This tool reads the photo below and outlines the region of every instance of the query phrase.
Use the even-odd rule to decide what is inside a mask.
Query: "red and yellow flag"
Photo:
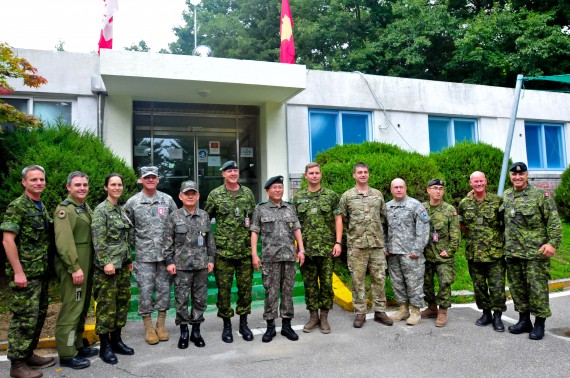
[[[118,0],[103,0],[105,4],[105,8],[103,22],[103,26],[100,35],[98,54],[99,53],[102,48],[112,49],[113,33],[113,17],[114,13],[118,10]]]
[[[294,25],[289,4],[289,0],[282,0],[280,30],[281,43],[280,46],[280,62],[294,64],[295,62],[295,48],[293,34],[292,30]]]

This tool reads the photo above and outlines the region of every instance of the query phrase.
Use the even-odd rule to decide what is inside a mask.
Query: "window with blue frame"
[[[563,136],[563,125],[559,124],[535,122],[525,122],[525,133],[527,157],[527,161],[529,169],[564,169],[566,165],[565,160],[565,152]]]
[[[477,134],[476,129],[478,122],[474,119],[457,118],[447,117],[441,117],[429,116],[428,120],[429,136],[430,152],[438,152],[444,149],[464,141],[477,142],[476,138]]]
[[[313,109],[309,109],[309,125],[310,147],[310,153],[312,161],[314,161],[317,153],[324,151],[336,145],[351,144],[357,144],[370,140],[371,112],[348,111]]]

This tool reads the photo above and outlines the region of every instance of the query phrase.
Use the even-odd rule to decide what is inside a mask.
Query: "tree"
[[[129,47],[125,47],[124,49],[128,51],[146,52],[150,52],[151,49],[148,46],[144,40],[140,40],[138,44],[133,44]]]
[[[60,51],[61,52],[65,51],[64,47],[65,43],[64,41],[60,40],[58,40],[58,42],[55,47],[56,51]]]

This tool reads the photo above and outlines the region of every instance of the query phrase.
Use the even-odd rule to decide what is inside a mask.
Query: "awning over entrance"
[[[107,93],[111,96],[127,96],[135,100],[173,102],[257,105],[265,103],[282,103],[304,90],[306,86],[306,66],[300,65],[205,57],[123,51],[102,50],[100,58],[100,71]]]

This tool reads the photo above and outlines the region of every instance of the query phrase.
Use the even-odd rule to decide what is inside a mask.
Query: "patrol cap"
[[[264,187],[265,190],[269,189],[271,186],[272,185],[276,183],[283,184],[283,176],[275,176],[270,178],[269,178],[265,184]]]
[[[444,181],[442,179],[436,178],[437,179],[433,179],[428,182],[428,187],[429,187],[436,185],[441,186],[445,186]]]
[[[225,171],[231,169],[238,169],[238,166],[236,162],[232,160],[230,160],[223,164],[221,168],[220,169],[221,171]]]
[[[523,173],[527,171],[528,170],[527,165],[523,162],[515,162],[510,166],[509,171],[515,173]]]
[[[191,190],[198,192],[198,188],[196,183],[194,181],[188,180],[189,181],[184,181],[181,185],[180,189],[180,193],[184,193]]]
[[[140,173],[142,178],[152,175],[159,177],[158,176],[158,168],[155,166],[145,166],[140,168]]]

